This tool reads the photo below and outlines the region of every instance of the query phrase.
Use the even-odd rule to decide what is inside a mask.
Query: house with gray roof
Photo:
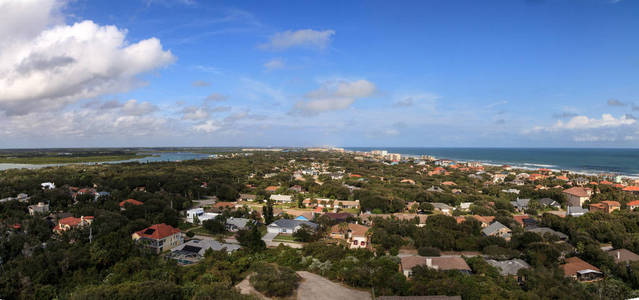
[[[497,221],[496,221],[491,224],[482,230],[482,233],[486,236],[494,236],[501,237],[507,240],[510,240],[511,235],[512,231],[509,228]]]
[[[272,233],[279,233],[290,234],[294,233],[298,230],[304,225],[309,227],[314,230],[317,229],[318,225],[312,222],[300,220],[286,219],[279,219],[272,223],[267,226],[267,232]]]
[[[442,214],[450,215],[452,212],[454,208],[444,203],[435,202],[431,203],[431,204],[435,210],[444,213]]]
[[[538,201],[541,206],[547,207],[558,208],[562,206],[556,201],[550,198],[541,198],[543,199],[539,199]]]
[[[523,260],[519,259],[515,259],[500,261],[490,259],[486,262],[499,270],[502,276],[517,276],[518,270],[523,269],[530,268],[530,265]]]
[[[246,229],[249,224],[253,223],[253,220],[245,218],[237,218],[231,217],[226,220],[226,229],[231,232],[237,232],[235,231]]]
[[[583,208],[579,206],[569,206],[567,209],[567,215],[575,217],[583,216],[584,214],[588,213],[588,210]]]
[[[432,186],[431,188],[427,189],[427,191],[432,192],[442,192],[444,191],[441,187],[437,186]]]
[[[210,249],[214,251],[219,251],[224,249],[228,254],[241,248],[241,246],[234,244],[221,243],[215,240],[202,240],[194,239],[173,248],[171,250],[167,257],[177,260],[178,264],[187,265],[195,263],[201,260],[204,256],[207,250]]]
[[[530,200],[531,199],[521,199],[517,198],[515,201],[511,201],[511,205],[513,205],[517,211],[523,212],[524,211],[528,208]]]

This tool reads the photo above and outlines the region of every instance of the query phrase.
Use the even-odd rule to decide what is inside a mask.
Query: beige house
[[[334,225],[331,229],[330,236],[331,238],[343,240],[349,244],[349,248],[364,248],[369,247],[370,243],[368,231],[369,231],[370,227],[362,225],[357,224],[345,223]]]
[[[573,187],[563,191],[563,193],[566,197],[568,206],[577,206],[582,207],[585,201],[588,201],[592,195],[592,189],[588,188],[580,187]]]

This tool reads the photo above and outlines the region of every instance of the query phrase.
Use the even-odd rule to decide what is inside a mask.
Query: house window
[[[363,246],[367,245],[366,244],[366,242],[362,241],[360,245]]]
[[[353,245],[358,245],[358,241],[356,240],[354,240],[353,243]]]

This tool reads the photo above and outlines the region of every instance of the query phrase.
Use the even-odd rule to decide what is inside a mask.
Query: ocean
[[[506,164],[515,167],[532,169],[545,168],[557,170],[567,170],[591,174],[610,173],[634,177],[639,177],[639,149],[585,148],[433,148],[389,147],[344,147],[348,150],[359,151],[368,151],[377,149],[405,155],[431,155],[439,159],[450,159],[460,161],[477,161],[489,164],[502,165]]]

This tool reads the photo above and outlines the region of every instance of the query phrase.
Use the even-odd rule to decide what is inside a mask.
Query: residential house
[[[136,206],[143,205],[144,203],[140,201],[133,199],[129,199],[119,202],[120,210],[124,211],[125,210],[127,205],[131,205]]]
[[[517,211],[522,212],[528,209],[530,199],[520,199],[518,198],[514,201],[512,201],[510,202]]]
[[[573,187],[563,191],[563,193],[566,197],[568,206],[577,206],[582,207],[585,201],[588,201],[592,195],[592,189],[588,188],[580,187]]]
[[[616,249],[607,251],[607,253],[611,256],[612,256],[615,261],[615,263],[621,263],[630,264],[630,263],[635,261],[639,261],[639,255],[626,249],[621,248],[623,249]]]
[[[227,253],[231,253],[241,248],[241,246],[234,244],[221,243],[215,240],[203,240],[193,239],[186,242],[171,249],[171,253],[167,257],[175,260],[182,265],[188,265],[196,263],[202,259],[203,259],[205,254],[208,249],[215,251],[225,250]]]
[[[481,223],[481,227],[484,228],[488,227],[493,221],[495,217],[493,216],[487,216],[474,215],[470,216],[456,216],[455,218],[457,223],[460,224],[466,221],[467,218],[471,218],[476,220],[480,222]]]
[[[570,277],[574,279],[578,280],[582,282],[590,282],[597,281],[603,279],[603,274],[600,269],[589,264],[581,259],[577,257],[571,257],[566,259],[564,264],[560,265],[560,268],[564,270],[565,277]]]
[[[523,281],[523,278],[518,275],[520,269],[527,269],[531,266],[523,260],[519,259],[515,259],[500,261],[490,259],[485,261],[492,266],[498,269],[500,273],[500,275],[505,276],[515,277],[519,282]]]
[[[82,216],[79,218],[71,217],[67,217],[59,219],[57,224],[53,230],[57,233],[61,233],[73,229],[89,225],[93,222],[94,218],[93,216]]]
[[[583,215],[586,213],[588,213],[588,210],[583,208],[580,206],[568,206],[567,211],[567,215],[569,216],[578,217]]]
[[[621,190],[628,192],[635,193],[635,194],[639,194],[639,186],[629,186],[625,187]]]
[[[510,189],[505,189],[500,191],[506,193],[519,194],[520,192],[520,190],[512,188]]]
[[[441,187],[437,186],[432,186],[431,188],[427,189],[427,191],[432,192],[442,192],[444,191]]]
[[[634,200],[636,201],[631,201],[627,203],[628,209],[632,211],[636,209],[637,208],[639,208],[639,200]]]
[[[423,266],[437,270],[443,271],[450,270],[457,270],[461,272],[469,275],[472,271],[463,258],[459,257],[435,257],[413,256],[407,256],[401,257],[400,268],[400,272],[404,274],[407,277],[411,277],[413,268],[419,266]]]
[[[226,220],[226,224],[225,226],[227,231],[234,232],[238,232],[236,231],[247,229],[248,225],[253,223],[253,220],[245,218],[237,218],[231,217]]]
[[[590,182],[589,181],[588,179],[583,177],[580,177],[574,180],[577,185],[582,186],[586,185]]]
[[[241,201],[255,201],[256,199],[256,195],[254,194],[240,194],[239,199]]]
[[[512,231],[509,228],[497,221],[495,221],[490,225],[482,230],[482,233],[486,236],[494,236],[501,237],[507,240],[511,240],[510,239]]]
[[[336,207],[336,208],[351,209],[359,209],[360,207],[360,201],[358,200],[352,200],[354,201],[346,200],[336,200],[335,202],[337,206]]]
[[[52,182],[45,182],[41,183],[41,188],[44,190],[48,190],[55,189],[55,184]]]
[[[459,207],[460,209],[461,210],[466,211],[470,209],[470,206],[474,203],[470,202],[461,202]]]
[[[164,223],[153,225],[145,229],[136,232],[132,234],[132,239],[150,249],[154,252],[159,254],[160,253],[171,249],[184,243],[182,232],[178,229]]]
[[[187,210],[186,215],[186,221],[190,223],[196,223],[196,221],[200,223],[200,224],[205,221],[214,219],[216,217],[221,214],[217,213],[209,212],[205,212],[203,208],[195,208]]]
[[[438,211],[446,215],[451,215],[454,209],[450,206],[444,203],[443,203],[434,202],[430,204],[433,206],[435,211]]]
[[[528,224],[535,226],[537,224],[535,220],[529,216],[527,215],[512,215],[513,219],[523,227],[524,227]]]
[[[492,177],[492,182],[495,183],[503,183],[505,179],[508,176],[505,174],[494,174]]]
[[[291,195],[287,195],[275,194],[270,196],[270,200],[274,201],[278,203],[291,203],[292,201],[293,200]]]
[[[441,183],[442,185],[449,186],[456,186],[457,184],[451,181],[445,181]]]
[[[49,212],[49,204],[46,204],[42,202],[40,202],[36,205],[29,205],[28,208],[29,214],[33,216],[33,215],[40,214],[45,214]]]
[[[616,210],[620,210],[620,203],[616,201],[602,201],[599,203],[593,203],[589,205],[590,209],[590,211],[601,211],[605,213],[610,213]]]
[[[298,220],[286,219],[279,219],[272,223],[267,226],[267,232],[272,233],[277,233],[290,234],[294,233],[302,227],[303,224],[309,227],[314,230],[317,229],[318,225],[312,222]]]
[[[556,201],[550,198],[543,198],[539,200],[538,199],[539,204],[544,207],[559,208],[562,206]]]
[[[370,242],[370,236],[368,232],[370,227],[362,225],[349,223],[341,223],[331,227],[330,238],[338,239],[346,241],[351,249],[354,248],[365,248],[369,246]]]

